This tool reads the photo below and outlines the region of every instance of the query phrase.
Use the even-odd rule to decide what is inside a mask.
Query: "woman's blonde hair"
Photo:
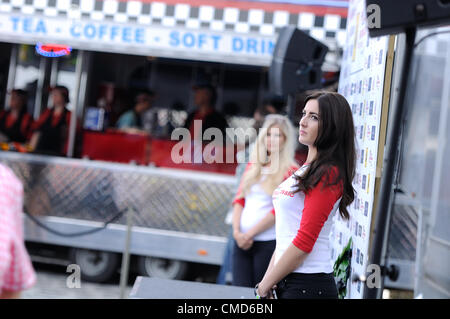
[[[289,168],[295,164],[294,156],[295,154],[295,132],[293,126],[287,116],[271,114],[266,116],[264,123],[261,129],[250,153],[250,162],[252,165],[248,171],[244,174],[242,182],[242,197],[245,197],[249,192],[251,187],[261,181],[262,171],[263,166],[269,163],[269,168],[266,177],[261,183],[262,189],[270,196],[276,188],[283,180],[283,178]],[[283,145],[278,152],[269,156],[265,141],[268,131],[276,124],[280,127],[280,133],[284,135],[285,141]]]

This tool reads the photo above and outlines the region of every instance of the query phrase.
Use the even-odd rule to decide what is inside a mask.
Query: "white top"
[[[262,188],[258,182],[252,186],[249,193],[245,197],[245,205],[242,212],[240,222],[240,226],[241,232],[245,233],[255,225],[269,213],[273,208],[272,200],[272,196],[268,195]],[[275,226],[273,226],[268,229],[256,235],[252,240],[259,241],[264,241],[275,240]]]
[[[299,231],[303,213],[305,201],[305,193],[301,192],[293,193],[293,186],[297,183],[292,174],[290,177],[280,184],[273,194],[273,204],[275,208],[276,226],[276,238],[275,263],[277,263],[284,252],[297,236],[305,236]],[[332,208],[312,248],[304,262],[293,272],[300,273],[330,273],[334,270],[331,256],[331,251],[330,234],[333,221],[333,217],[339,206],[340,198],[336,202],[333,198],[333,201],[328,207]],[[300,175],[308,166],[304,165],[295,174]],[[315,198],[310,200],[329,201],[329,198]],[[310,222],[303,227],[304,232],[309,233],[308,227]]]

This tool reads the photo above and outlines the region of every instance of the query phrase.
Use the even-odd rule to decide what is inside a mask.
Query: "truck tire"
[[[175,279],[177,280],[184,279],[187,274],[188,270],[188,263],[183,261],[170,259],[161,258],[145,256],[139,256],[137,264],[139,275],[167,279]]]
[[[71,248],[69,254],[71,262],[80,266],[81,278],[86,281],[100,283],[108,281],[117,272],[119,264],[119,255],[114,253],[102,251],[76,248]]]

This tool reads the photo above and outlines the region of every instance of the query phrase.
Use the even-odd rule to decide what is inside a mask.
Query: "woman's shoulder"
[[[340,170],[337,164],[325,164],[323,168],[322,167],[323,171],[319,184],[321,184],[324,186],[329,186],[338,187],[340,190],[343,186],[343,181],[340,175]]]
[[[339,176],[340,169],[339,169],[338,165],[337,165],[333,163],[329,163],[331,164],[325,164],[323,168],[324,175],[328,176],[330,178],[335,178]]]
[[[46,108],[39,116],[36,122],[39,124],[41,124],[51,116],[53,112],[53,108]]]
[[[23,115],[23,119],[28,120],[28,119],[32,119],[32,117],[30,113],[28,112],[24,112]]]
[[[292,162],[289,166],[284,175],[284,179],[286,179],[292,175],[296,172],[297,172],[300,167],[300,165],[298,163],[294,162]]]
[[[54,112],[54,108],[51,108],[49,107],[45,109],[40,115],[40,117],[48,116],[48,115],[53,113]]]
[[[300,164],[295,161],[293,161],[290,165],[288,170],[294,172],[298,170],[298,169],[302,167],[302,165],[298,165]]]

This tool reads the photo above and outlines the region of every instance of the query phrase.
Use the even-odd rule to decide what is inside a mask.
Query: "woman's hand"
[[[253,244],[253,240],[251,237],[244,233],[239,232],[235,232],[234,235],[233,235],[239,248],[246,250],[250,249]]]
[[[40,137],[40,132],[36,131],[38,132],[34,132],[32,136],[28,145],[28,148],[30,151],[31,152],[35,150],[39,141]]]
[[[266,299],[275,299],[273,292],[277,287],[278,286],[274,285],[269,289],[265,288],[263,281],[262,283],[261,281],[258,285],[257,291],[258,295]]]

